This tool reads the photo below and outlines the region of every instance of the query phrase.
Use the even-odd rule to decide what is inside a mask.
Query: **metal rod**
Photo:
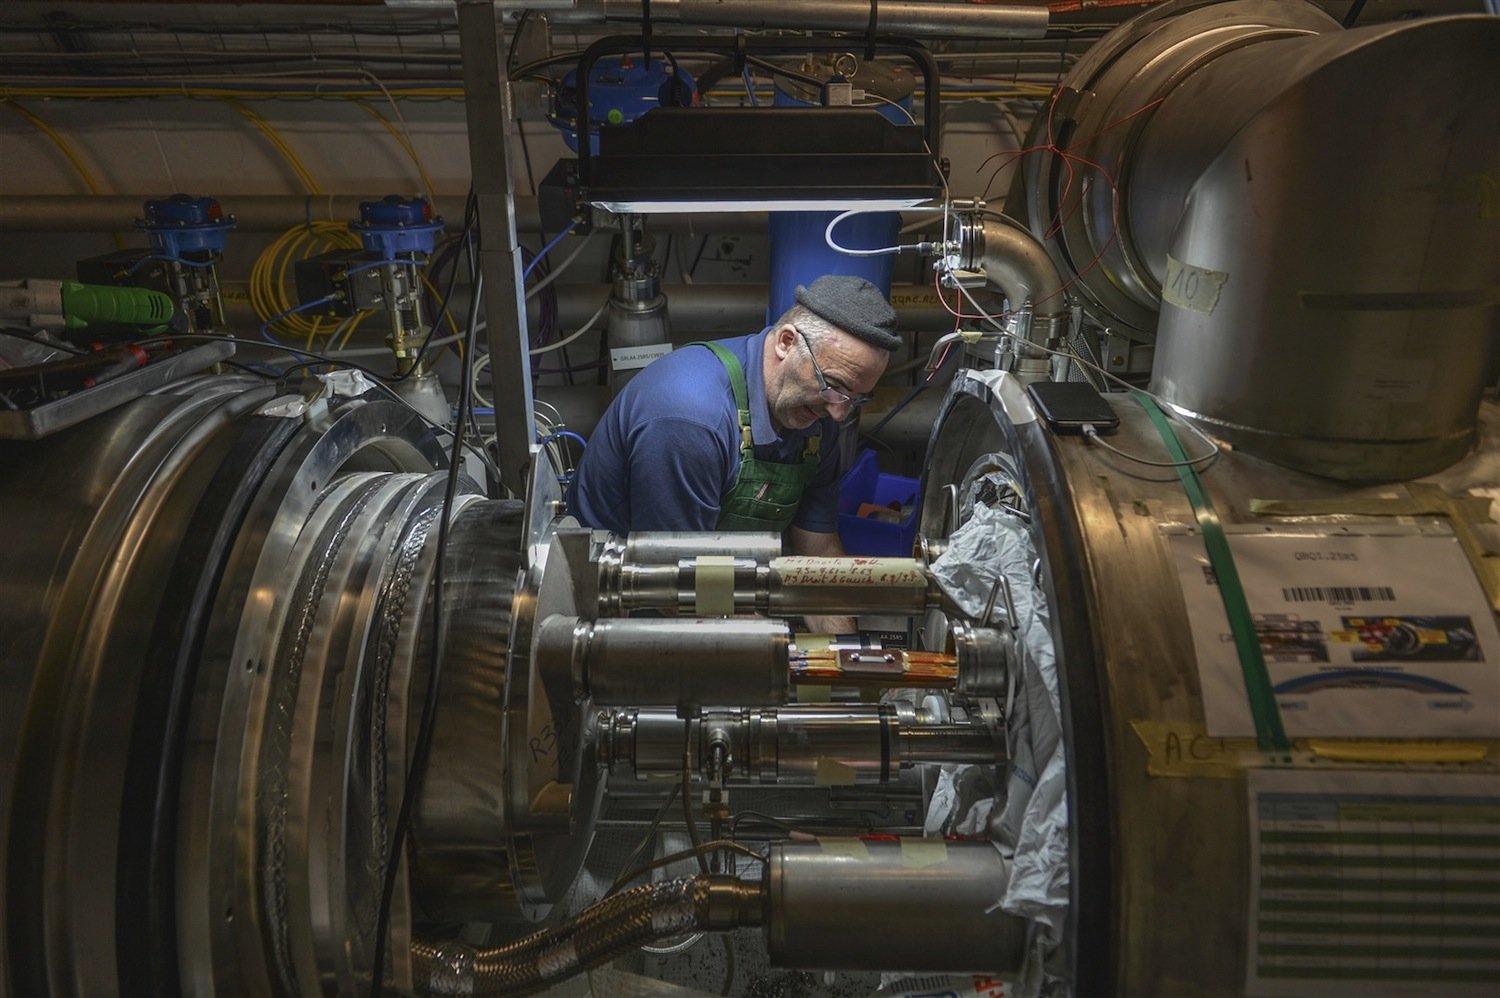
[[[664,23],[733,26],[749,30],[782,28],[865,32],[871,24],[870,0],[820,0],[815,4],[800,0],[653,0],[651,7],[652,20]],[[876,28],[881,33],[948,37],[1017,38],[1041,38],[1049,25],[1049,13],[1045,7],[946,2],[912,2],[908,0],[880,0]],[[617,21],[641,20],[641,0],[585,0],[576,7],[580,13],[599,11],[605,19]]]
[[[524,495],[536,438],[520,246],[517,239],[513,203],[515,185],[508,162],[512,125],[505,65],[500,57],[504,35],[501,11],[489,0],[461,0],[458,9],[471,168],[479,222],[484,237],[478,256],[486,293],[487,332],[496,416],[495,422],[502,484],[515,496]]]

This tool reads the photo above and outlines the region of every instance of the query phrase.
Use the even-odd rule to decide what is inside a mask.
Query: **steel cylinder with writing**
[[[834,558],[786,556],[771,561],[767,612],[775,615],[861,613],[915,615],[938,603],[937,591],[922,563],[914,559],[859,557]]]

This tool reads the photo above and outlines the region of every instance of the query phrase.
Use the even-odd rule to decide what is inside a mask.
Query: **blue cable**
[[[191,267],[206,268],[213,265],[213,261],[196,261],[174,256],[153,254],[142,257],[127,269],[126,275],[132,274],[147,263],[155,261],[176,263]]]
[[[571,439],[577,442],[581,448],[586,448],[588,442],[582,436],[575,432],[567,430],[559,430],[540,440],[540,443],[545,444],[557,438],[564,438]]]
[[[395,265],[400,264],[417,265],[418,261],[411,259],[394,258],[364,262],[358,266],[347,268],[344,273],[350,275],[385,265]]]
[[[573,223],[551,240],[547,244],[524,270],[522,278],[523,282],[528,278],[539,264],[556,245],[565,237],[571,233],[577,223]]]
[[[280,313],[265,321],[260,328],[261,337],[267,342],[278,346],[283,345],[270,332],[269,326],[291,315],[326,304],[335,300],[336,295],[328,295],[321,298],[295,306]]]

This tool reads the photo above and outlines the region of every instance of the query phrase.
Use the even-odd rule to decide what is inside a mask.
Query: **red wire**
[[[1037,152],[1050,152],[1060,158],[1067,171],[1059,206],[1042,238],[1048,240],[1056,236],[1081,208],[1083,199],[1082,193],[1070,206],[1070,199],[1075,181],[1074,163],[1098,171],[1112,191],[1112,229],[1109,236],[1087,264],[1053,292],[1034,301],[1035,306],[1059,296],[1096,268],[1118,237],[1120,224],[1120,193],[1118,184],[1113,176],[1103,165],[1057,147],[1054,132],[1054,114],[1061,92],[1058,88],[1049,101],[1046,121],[1047,143],[1013,151],[998,152],[988,157],[976,168],[976,173],[998,157],[1006,157],[991,176],[980,197],[988,197],[990,188],[1007,166],[1024,156]],[[1073,143],[1072,148],[1083,148],[1105,133],[1160,104],[1164,98],[1158,98],[1107,124],[1083,139]],[[951,308],[943,297],[940,285],[935,281],[940,302],[956,318],[984,318],[976,315],[965,315]],[[1113,6],[1137,3],[1141,0],[1098,0],[1097,6]],[[1048,5],[1053,9],[1079,9],[1081,5]]]

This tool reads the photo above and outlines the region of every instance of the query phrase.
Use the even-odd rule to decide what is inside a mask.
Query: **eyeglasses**
[[[811,343],[803,332],[797,326],[791,326],[801,338],[808,352],[819,389],[819,395],[823,400],[832,404],[845,404],[855,407],[864,405],[873,400],[873,394],[850,394],[843,390],[843,386],[835,382],[831,384],[818,365]]]

